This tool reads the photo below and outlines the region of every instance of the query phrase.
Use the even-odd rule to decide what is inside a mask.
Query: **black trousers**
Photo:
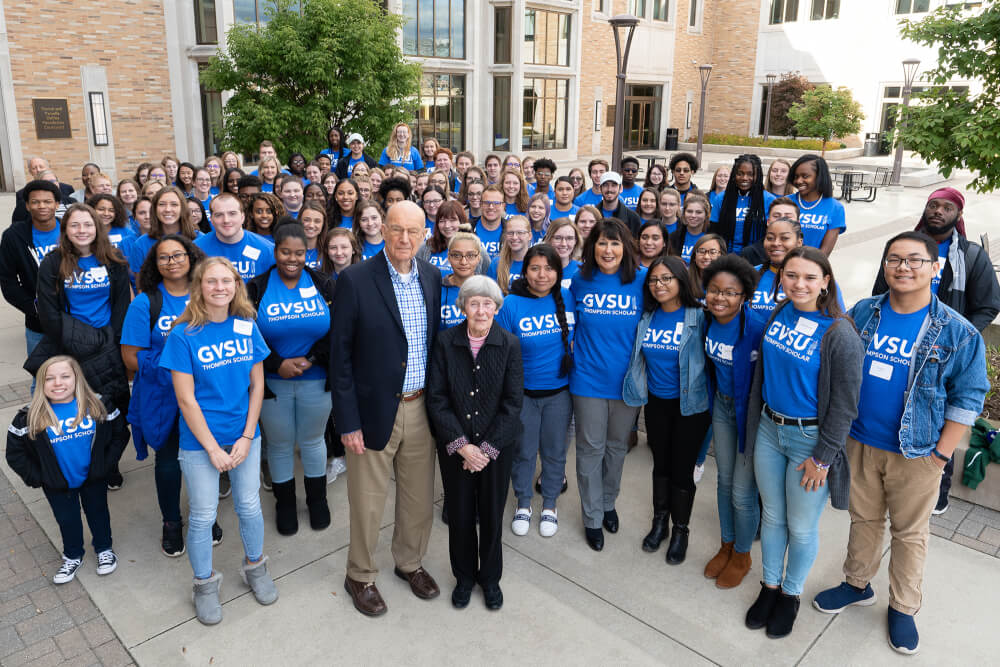
[[[647,439],[653,455],[653,476],[668,478],[671,486],[694,492],[693,472],[701,445],[711,423],[711,415],[708,411],[688,416],[681,415],[679,399],[662,399],[650,393],[644,410]]]
[[[92,545],[96,554],[112,548],[110,517],[107,501],[107,484],[103,479],[97,483],[85,484],[77,489],[59,490],[43,489],[60,529],[63,545],[63,553],[67,558],[80,559],[84,554],[84,541],[81,514],[81,505],[93,538]]]
[[[501,450],[500,455],[482,471],[474,473],[462,469],[463,459],[460,454],[448,455],[442,446],[438,450],[448,514],[449,551],[453,574],[459,584],[470,587],[477,582],[485,588],[499,583],[502,573],[502,523],[510,483],[514,447],[508,446]],[[477,514],[479,523],[477,536]]]

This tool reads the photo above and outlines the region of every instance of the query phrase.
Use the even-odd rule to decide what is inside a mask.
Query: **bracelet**
[[[241,435],[241,438],[244,438],[252,442],[253,438],[251,436]]]
[[[951,462],[951,457],[946,456],[941,453],[935,447],[932,451],[932,454],[939,459],[946,462]]]
[[[810,459],[817,471],[824,471],[830,468],[830,464],[822,464],[815,459],[815,458],[811,456]]]

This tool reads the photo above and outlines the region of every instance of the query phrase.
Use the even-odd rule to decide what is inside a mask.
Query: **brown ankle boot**
[[[752,564],[751,556],[749,552],[743,553],[733,552],[731,557],[727,565],[719,575],[716,581],[716,587],[724,589],[733,588],[739,585],[750,569]]]
[[[722,542],[720,549],[716,555],[709,561],[705,568],[704,573],[706,578],[717,578],[729,561],[733,550],[734,542]]]

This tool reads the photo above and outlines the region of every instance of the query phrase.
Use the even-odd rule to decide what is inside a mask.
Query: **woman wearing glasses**
[[[750,551],[759,522],[759,508],[752,460],[744,453],[747,402],[757,351],[763,331],[763,321],[754,315],[748,306],[758,276],[747,261],[735,255],[726,255],[712,262],[703,272],[706,295],[707,324],[705,338],[705,347],[709,371],[716,389],[712,420],[718,476],[717,497],[721,536],[721,548],[705,567],[704,576],[716,579],[717,587],[725,589],[737,587],[751,568]]]
[[[474,234],[460,231],[454,234],[451,238],[448,245],[448,260],[451,266],[451,272],[443,276],[441,298],[441,329],[447,329],[456,326],[466,319],[465,313],[456,303],[462,284],[469,278],[476,274],[482,257],[481,244]]]
[[[509,287],[515,280],[521,276],[524,257],[531,244],[532,229],[528,218],[521,216],[516,216],[511,218],[504,223],[504,239],[499,256],[492,260],[487,275],[492,278],[498,283],[505,295],[509,291]]]
[[[711,421],[703,339],[705,319],[702,308],[691,292],[687,268],[678,257],[663,256],[655,259],[649,267],[644,290],[644,308],[635,337],[629,369],[624,386],[624,400],[631,406],[645,405],[647,437],[653,456],[652,483],[653,515],[652,528],[641,543],[644,551],[655,552],[669,533],[669,518],[674,522],[666,557],[668,564],[680,564],[685,560],[689,533],[688,527],[696,489],[692,474],[697,456]]]
[[[458,201],[447,201],[442,204],[437,212],[437,223],[431,236],[418,250],[416,254],[417,258],[423,259],[438,267],[444,277],[454,271],[449,254],[449,243],[454,236],[461,231],[469,231],[464,209]],[[481,252],[473,266],[475,274],[485,274],[489,268],[489,257],[484,248],[480,248]]]

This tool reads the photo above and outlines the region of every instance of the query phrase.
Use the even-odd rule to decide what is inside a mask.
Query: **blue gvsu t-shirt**
[[[410,171],[418,171],[424,169],[424,163],[417,148],[411,147],[409,154],[400,158],[391,158],[388,153],[384,148],[378,162],[378,166],[385,166],[389,164],[399,167],[403,167]]]
[[[432,265],[437,267],[440,271],[442,276],[443,277],[454,272],[450,262],[448,255],[449,251],[446,249],[440,252],[430,254],[427,259]]]
[[[121,344],[150,349],[155,352],[161,352],[174,320],[183,313],[189,300],[189,295],[177,296],[170,295],[161,282],[158,288],[162,296],[162,304],[156,323],[150,329],[150,309],[149,296],[145,293],[139,293],[129,306],[123,325]]]
[[[46,231],[40,231],[32,227],[32,247],[30,250],[35,258],[36,262],[40,264],[45,255],[58,246],[60,231],[60,226],[56,225],[52,230]]]
[[[456,300],[461,287],[446,285],[442,285],[441,292],[441,322],[440,327],[442,330],[456,326],[467,319],[464,312],[455,305]]]
[[[706,356],[714,367],[718,394],[732,398],[734,397],[734,383],[733,360],[734,347],[740,337],[740,318],[738,315],[724,325],[713,319],[710,323],[706,332],[705,345]]]
[[[761,355],[764,362],[763,398],[771,409],[785,416],[808,419],[818,415],[818,381],[820,369],[820,352],[822,337],[834,320],[817,312],[803,312],[789,304],[781,309],[764,334],[761,346]]]
[[[503,230],[503,225],[498,226],[496,230],[488,230],[481,224],[476,227],[475,233],[486,248],[487,252],[491,259],[500,255]]]
[[[569,382],[569,376],[559,376],[564,351],[561,328],[556,312],[555,299],[550,295],[540,298],[508,295],[496,317],[497,323],[520,339],[525,388],[529,390],[550,390],[565,387]],[[562,287],[561,291],[569,333],[568,340],[572,341],[575,322],[573,296],[569,290]]]
[[[78,258],[78,267],[71,277],[64,280],[64,289],[70,313],[73,317],[95,328],[100,328],[109,324],[111,312],[110,297],[111,292],[110,277],[106,266],[100,265],[96,257],[92,255]]]
[[[196,239],[194,243],[209,257],[217,256],[226,258],[235,266],[243,281],[246,282],[274,266],[274,244],[266,238],[252,232],[244,231],[242,240],[232,244],[224,243],[214,233],[201,236]]]
[[[901,314],[894,312],[887,300],[881,310],[878,327],[869,343],[865,354],[857,417],[853,423],[850,432],[851,437],[864,444],[895,453],[900,453],[899,434],[904,408],[910,370],[919,332],[928,314],[929,306],[910,314]]]
[[[67,403],[50,403],[58,423],[58,429],[48,426],[47,433],[59,466],[69,488],[77,488],[83,485],[88,475],[93,441],[96,431],[96,422],[89,414],[85,415],[79,425],[73,425],[77,415],[77,403],[75,399]]]
[[[323,297],[319,293],[308,273],[303,271],[296,286],[290,290],[277,275],[272,275],[258,309],[257,323],[265,340],[278,355],[285,359],[307,356],[314,344],[330,330],[331,314]],[[326,369],[320,365],[313,365],[301,375],[289,379],[296,380],[326,379]],[[282,379],[278,373],[267,373],[266,377],[273,379]]]
[[[588,281],[580,272],[573,279],[570,290],[576,305],[576,325],[574,349],[574,366],[570,380],[571,391],[574,395],[615,400],[622,399],[622,388],[641,312],[646,267],[639,267],[632,283],[623,284],[618,273],[609,275],[596,270]]]
[[[741,195],[737,193],[737,200],[734,230],[734,236],[732,244],[732,253],[738,254],[747,243],[747,240],[743,239],[743,229],[745,221],[751,202],[751,198],[749,194],[745,195]],[[764,207],[764,215],[766,221],[771,205],[776,198],[776,196],[766,190],[763,191]],[[802,231],[805,232],[804,226]]]
[[[939,269],[932,279],[931,286],[932,292],[936,295],[938,292],[942,274],[947,262],[951,244],[951,236],[946,239],[938,243],[938,255]]]
[[[508,272],[508,285],[505,287],[509,288],[517,278],[521,277],[523,265],[523,260],[512,260]],[[500,257],[496,256],[491,262],[486,275],[496,281],[498,280],[498,270]]]
[[[647,386],[650,393],[659,398],[668,399],[675,399],[679,397],[680,387],[679,349],[684,328],[685,308],[679,308],[669,313],[657,308],[651,320],[642,343],[642,352],[646,361]]]
[[[816,202],[811,203],[802,201],[798,192],[790,196],[800,208],[799,222],[803,236],[803,245],[819,248],[827,231],[836,229],[841,233],[846,232],[845,211],[842,203],[831,197],[824,197]]]
[[[251,369],[255,363],[261,362],[271,353],[255,322],[230,316],[223,322],[210,322],[191,331],[188,322],[174,327],[168,336],[160,361],[160,367],[192,375],[194,379],[195,397],[210,430],[219,445],[225,447],[233,445],[243,434],[249,407],[249,386]],[[204,449],[185,422],[181,419],[179,448],[196,451]],[[255,427],[255,438],[260,429]]]

